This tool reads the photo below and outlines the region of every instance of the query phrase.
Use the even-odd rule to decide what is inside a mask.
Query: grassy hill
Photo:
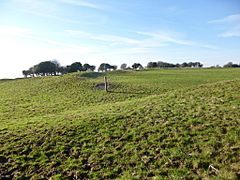
[[[103,82],[103,74],[95,73],[82,73],[70,74],[59,77],[46,77],[0,82],[0,174],[2,178],[34,178],[73,179],[94,178],[111,179],[115,178],[124,179],[177,179],[182,177],[186,179],[201,178],[221,178],[236,179],[240,177],[240,95],[239,91],[240,85],[240,69],[181,69],[177,70],[119,71],[107,73],[110,83],[110,93],[105,92],[95,86]]]

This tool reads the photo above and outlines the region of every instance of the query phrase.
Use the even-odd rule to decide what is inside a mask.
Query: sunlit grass
[[[162,70],[118,72],[107,73],[112,88],[109,93],[95,89],[96,84],[102,83],[104,77],[100,74],[71,74],[60,77],[52,77],[28,79],[2,82],[0,86],[0,173],[2,178],[50,178],[61,179],[72,178],[135,179],[162,178],[173,179],[186,178],[190,179],[199,178],[210,178],[237,179],[240,175],[240,161],[239,157],[240,151],[240,96],[239,92],[240,84],[240,71],[236,69],[202,69]]]

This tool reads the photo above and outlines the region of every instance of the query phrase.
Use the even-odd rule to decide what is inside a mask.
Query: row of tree
[[[235,64],[231,62],[230,62],[226,64],[222,67],[227,68],[240,68],[240,64]]]
[[[31,67],[27,70],[23,70],[22,72],[25,77],[31,76],[29,77],[40,76],[46,76],[61,75],[74,72],[83,71],[94,71],[96,67],[93,65],[85,64],[83,65],[79,62],[75,62],[70,65],[65,66],[61,66],[59,62],[55,60],[51,60],[53,61],[45,61]]]
[[[128,70],[133,69],[135,70],[140,69],[138,70],[143,69],[144,69],[142,65],[139,63],[135,63],[130,67],[128,67],[126,63],[125,63],[121,65],[120,68],[120,69],[124,70]]]
[[[23,70],[22,72],[25,77],[44,76],[50,76],[61,75],[74,72],[85,71],[94,71],[96,68],[96,66],[87,64],[88,63],[81,65],[83,64],[79,62],[75,62],[70,65],[65,66],[61,66],[59,62],[56,60],[53,60],[49,61],[45,61],[31,67],[27,70]],[[178,64],[173,64],[160,61],[158,62],[149,62],[147,66],[147,68],[163,68],[184,67],[202,67],[202,64],[199,62],[194,62]],[[117,70],[117,66],[115,65],[111,65],[107,63],[102,63],[97,70],[103,72]],[[133,69],[135,70],[140,69],[144,69],[144,67],[139,63],[134,63],[131,67],[127,67],[127,64],[122,64],[120,68],[123,70],[129,69]]]
[[[181,67],[186,68],[184,67],[195,68],[199,68],[204,67],[202,66],[204,65],[199,62],[191,62],[187,63],[185,62],[181,64],[178,63],[176,64],[169,63],[165,62],[160,61],[156,62],[150,62],[147,64],[147,68],[177,68]]]
[[[52,76],[61,75],[74,72],[85,71],[94,71],[96,68],[96,66],[87,64],[88,63],[81,65],[83,64],[79,62],[75,62],[70,65],[65,66],[61,66],[59,62],[56,60],[53,60],[49,61],[45,61],[31,67],[27,70],[23,70],[22,72],[25,77],[45,76]],[[97,70],[103,72],[117,70],[117,66],[115,65],[111,65],[107,63],[102,63]],[[139,63],[134,63],[132,66],[132,68],[128,67],[127,68],[127,64],[123,64],[121,65],[121,69],[143,69],[143,66]]]
[[[228,63],[222,66],[218,65],[211,66],[210,68],[240,68],[240,62],[239,64],[235,64],[231,62],[228,62]]]
[[[107,63],[104,63],[100,64],[100,65],[98,69],[98,71],[104,72],[108,71],[117,70],[117,66],[115,65],[111,65]],[[144,69],[142,65],[139,63],[134,63],[131,67],[127,67],[127,64],[123,63],[125,64],[123,64],[119,67],[123,70],[128,70],[133,69],[135,70],[140,69]]]
[[[83,64],[79,62],[75,62],[70,65],[65,66],[61,66],[59,62],[56,60],[52,60],[50,61],[46,61],[38,63],[40,64],[35,65],[27,70],[23,70],[22,72],[25,77],[44,76],[62,75],[64,74],[81,71],[95,71],[96,67],[97,66],[87,64],[87,63]],[[188,62],[174,64],[161,61],[157,61],[159,62],[150,62],[148,63],[146,68],[187,68],[185,67],[192,68],[200,68],[204,65],[199,62]],[[117,70],[117,66],[115,65],[111,65],[107,63],[102,63],[97,70],[103,72]],[[135,63],[130,67],[128,67],[125,63],[120,66],[120,69],[124,70],[131,69],[136,70],[140,69],[144,69],[144,67],[139,63]],[[240,64],[234,64],[230,62],[225,65],[222,67],[227,68],[236,67],[240,67]]]

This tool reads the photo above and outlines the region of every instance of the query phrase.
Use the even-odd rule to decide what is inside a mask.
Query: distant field
[[[236,179],[240,178],[240,86],[240,69],[176,69],[172,70],[117,71],[105,74],[95,73],[78,73],[55,77],[42,77],[9,81],[0,81],[0,174],[2,178],[27,178],[77,179],[116,179],[178,179],[211,178]],[[104,74],[108,77],[110,85],[110,92],[105,92],[95,87],[102,82]]]

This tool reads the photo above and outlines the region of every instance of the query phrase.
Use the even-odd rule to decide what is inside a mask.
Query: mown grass
[[[112,179],[116,178],[123,179],[177,179],[181,178],[190,179],[207,178],[238,179],[240,175],[240,111],[240,95],[239,91],[240,85],[240,71],[236,69],[228,69],[214,70],[210,69],[190,70],[159,70],[132,72],[112,72],[107,74],[112,85],[110,94],[95,88],[96,84],[102,83],[102,74],[73,74],[60,77],[47,77],[4,82],[0,84],[0,174],[2,178],[27,178],[80,179],[86,178],[93,179]]]

